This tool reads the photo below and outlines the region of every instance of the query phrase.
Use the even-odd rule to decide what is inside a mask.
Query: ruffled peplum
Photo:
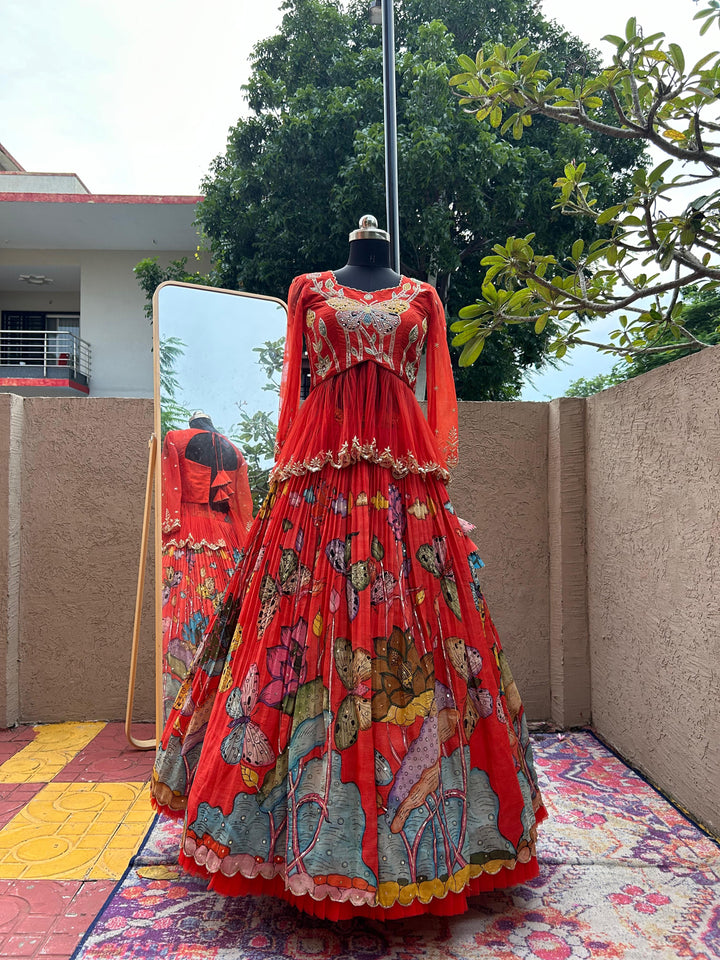
[[[423,476],[434,475],[447,483],[449,475],[430,427],[421,412],[413,391],[395,374],[376,363],[369,361],[348,369],[315,386],[297,414],[270,476],[277,481],[318,471],[327,465],[340,469],[364,460],[389,469],[396,478],[414,474]]]
[[[175,522],[171,530],[163,530],[163,551],[173,547],[177,549],[182,548],[197,552],[205,549],[213,551],[222,550],[239,550],[246,542],[246,531],[244,525],[236,525],[234,517],[215,510],[207,503],[183,502],[181,518]]]

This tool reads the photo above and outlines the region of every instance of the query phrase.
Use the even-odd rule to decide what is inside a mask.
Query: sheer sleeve
[[[181,527],[181,478],[178,447],[175,442],[177,431],[171,431],[166,434],[163,444],[162,455],[162,532],[166,534]]]
[[[245,544],[247,537],[247,532],[253,524],[253,504],[248,477],[248,465],[238,449],[238,467],[234,475],[233,482],[234,489],[231,504],[231,509],[236,518],[235,526],[241,548]]]
[[[288,319],[280,392],[280,404],[278,428],[275,446],[276,459],[282,449],[290,429],[299,411],[302,364],[303,324],[303,312],[302,305],[305,276],[301,275],[293,280],[288,295]]]
[[[427,392],[427,418],[436,440],[441,454],[449,468],[456,466],[458,461],[458,424],[457,403],[454,380],[447,341],[447,329],[444,308],[435,288],[429,287],[431,298],[431,304],[429,312],[426,352]]]

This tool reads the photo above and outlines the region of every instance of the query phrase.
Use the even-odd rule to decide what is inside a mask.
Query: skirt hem
[[[408,918],[421,915],[452,916],[467,912],[470,906],[469,899],[482,893],[524,884],[538,876],[539,866],[536,856],[524,864],[519,862],[512,868],[502,868],[495,874],[484,873],[468,881],[461,892],[449,892],[443,897],[434,897],[425,903],[417,896],[407,904],[396,902],[387,907],[376,904],[353,904],[346,901],[338,902],[327,896],[317,900],[310,895],[296,895],[286,888],[283,877],[277,876],[268,879],[258,876],[247,878],[240,874],[230,877],[217,873],[212,874],[181,850],[178,863],[186,872],[209,880],[209,888],[225,896],[267,896],[284,900],[304,913],[316,918],[335,921],[363,917],[384,921]]]

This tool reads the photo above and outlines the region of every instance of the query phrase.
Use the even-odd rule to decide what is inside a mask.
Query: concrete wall
[[[12,725],[20,716],[19,689],[19,644],[20,622],[21,555],[20,544],[22,456],[22,398],[10,395],[0,396],[0,514],[0,726]]]
[[[66,194],[86,194],[90,191],[75,174],[33,173],[22,171],[3,171],[0,175],[0,192],[15,193]]]
[[[0,690],[0,722],[123,718],[126,699],[149,439],[152,429],[152,401],[25,398],[0,394],[0,464],[8,464],[0,473],[0,539],[0,626],[0,663],[4,662],[7,679],[3,696]],[[150,572],[145,608],[137,696],[138,717],[146,719],[153,714],[152,576]]]
[[[600,734],[709,825],[720,829],[720,397],[720,347],[676,362],[588,399],[587,406],[587,476],[588,586],[593,723]]]
[[[19,291],[3,291],[0,295],[0,309],[4,310],[51,313],[60,312],[80,312],[80,292],[51,290],[46,287],[36,291],[31,290],[27,292]]]
[[[121,251],[84,251],[82,255],[81,284],[81,336],[92,345],[91,395],[95,397],[138,397],[151,398],[153,394],[152,342],[152,324],[144,314],[145,297],[132,270],[141,258],[157,255],[151,252],[141,253]]]
[[[482,574],[483,589],[530,718],[541,721],[551,717],[549,671],[549,587],[547,434],[549,405],[542,403],[466,403],[459,403],[460,461],[448,490],[457,513],[478,527],[472,535],[485,565]]]

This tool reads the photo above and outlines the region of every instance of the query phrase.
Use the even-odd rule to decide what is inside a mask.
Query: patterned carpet
[[[178,960],[275,960],[282,957],[304,960],[474,960],[582,960],[601,957],[610,960],[720,959],[720,852],[718,846],[589,733],[540,735],[535,741],[536,757],[550,814],[539,845],[541,873],[536,880],[510,891],[483,895],[464,917],[450,919],[426,918],[384,924],[358,920],[339,925],[311,921],[287,905],[266,898],[233,900],[206,891],[204,882],[184,875],[174,866],[179,837],[179,825],[157,820],[132,864],[74,955],[73,960],[138,960],[151,957]]]

